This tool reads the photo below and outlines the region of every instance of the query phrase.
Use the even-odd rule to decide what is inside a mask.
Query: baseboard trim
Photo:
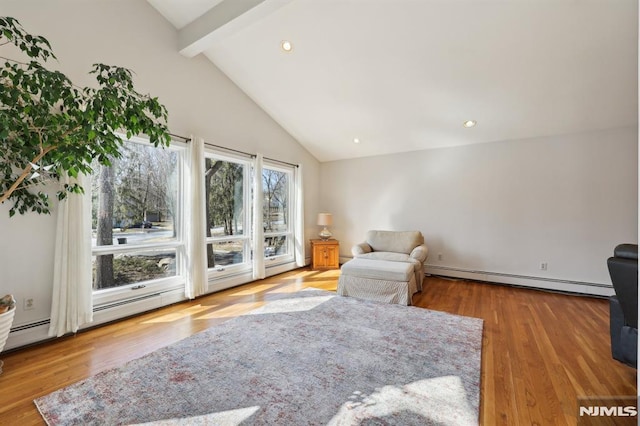
[[[40,342],[52,339],[48,334],[50,320],[45,320],[12,328],[6,342],[3,352]]]
[[[486,271],[470,270],[466,269],[426,264],[424,269],[427,274],[466,279],[504,284],[508,284],[527,287],[565,292],[601,296],[609,296],[615,294],[612,285],[606,284],[541,277]]]

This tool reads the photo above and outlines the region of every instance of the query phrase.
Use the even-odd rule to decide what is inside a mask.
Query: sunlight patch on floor
[[[297,292],[303,290],[307,288],[313,288],[320,289],[328,291],[335,291],[336,287],[335,282],[329,281],[315,281],[306,285],[297,285],[294,287],[288,286],[276,289],[268,293],[271,294],[288,294]]]
[[[452,426],[477,425],[478,421],[473,409],[467,401],[466,392],[460,378],[456,376],[445,376],[417,381],[400,387],[391,385],[378,388],[370,396],[356,389],[350,397],[348,401],[343,404],[338,412],[328,424],[333,426],[347,424],[368,424],[368,421],[390,419],[401,413],[415,424],[419,421],[429,424],[448,425]]]
[[[239,302],[208,313],[203,315],[198,316],[194,319],[200,320],[204,320],[218,318],[223,318],[236,317],[244,314],[249,311],[260,307],[264,305],[264,302],[260,301],[261,302]]]
[[[302,284],[298,283],[293,283],[291,284],[282,286],[276,289],[269,292],[270,296],[272,294],[288,294],[295,293],[305,288]]]
[[[335,296],[330,295],[328,296],[302,297],[296,298],[291,298],[269,301],[266,305],[259,309],[246,313],[246,315],[256,315],[278,313],[298,312],[311,310]]]
[[[229,294],[232,296],[249,296],[257,294],[255,293],[265,292],[271,289],[280,285],[282,285],[278,283],[273,284],[264,284],[254,285],[247,289],[235,292]]]
[[[298,272],[294,275],[292,275],[292,278],[306,278],[312,275],[317,273],[317,271],[311,270],[303,270],[299,272]]]
[[[238,425],[242,424],[250,418],[255,413],[261,408],[258,406],[249,407],[224,411],[197,416],[175,419],[171,419],[133,425],[134,426],[148,426],[152,425],[157,426],[172,426],[187,425],[191,426],[220,425]]]
[[[149,320],[143,322],[143,324],[166,323],[175,321],[198,314],[202,312],[210,310],[215,308],[219,305],[195,305],[184,309],[178,312],[173,312],[159,317],[153,318]]]
[[[335,279],[339,277],[340,275],[340,270],[336,269],[337,270],[316,271],[315,270],[315,275],[312,277],[314,278]]]

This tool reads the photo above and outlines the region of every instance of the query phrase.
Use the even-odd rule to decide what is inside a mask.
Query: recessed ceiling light
[[[463,125],[465,128],[469,128],[473,127],[478,123],[474,120],[468,120],[464,122]]]
[[[360,139],[356,138],[354,138],[353,141],[354,143],[358,144],[360,143]]]
[[[281,42],[281,47],[285,52],[289,52],[293,50],[292,49],[293,47],[291,42],[286,40],[285,40]]]

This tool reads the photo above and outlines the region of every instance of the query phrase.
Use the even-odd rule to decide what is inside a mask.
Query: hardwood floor
[[[636,370],[611,359],[608,326],[608,301],[601,299],[557,294],[490,284],[427,277],[422,293],[415,295],[413,301],[416,306],[484,319],[480,420],[482,425],[567,425],[576,423],[577,401],[578,396],[636,395]],[[0,377],[0,425],[39,425],[44,424],[32,400],[109,368],[117,366],[257,307],[284,292],[295,292],[309,286],[335,291],[339,271],[313,271],[302,269],[169,307],[36,346],[3,354],[4,372]]]
[[[414,305],[484,319],[481,390],[481,423],[485,425],[572,425],[577,423],[577,397],[614,396],[636,396],[636,370],[612,359],[610,351],[608,300],[558,294],[492,284],[429,278],[422,294],[414,295]]]

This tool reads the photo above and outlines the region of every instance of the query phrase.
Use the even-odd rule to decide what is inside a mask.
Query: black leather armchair
[[[637,368],[638,314],[638,244],[621,244],[614,249],[614,256],[607,260],[608,268],[616,296],[610,296],[610,329],[612,354],[613,358],[626,364]]]

